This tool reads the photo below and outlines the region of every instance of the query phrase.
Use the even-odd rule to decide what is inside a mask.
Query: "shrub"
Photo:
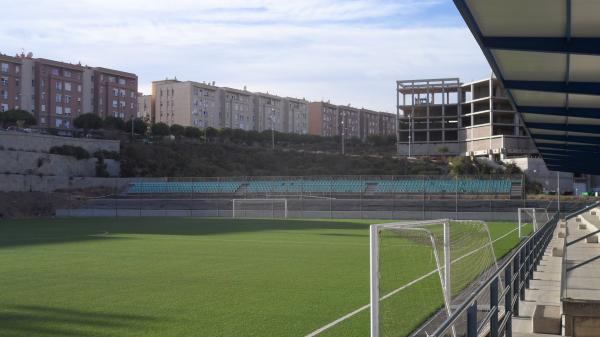
[[[0,123],[5,127],[18,124],[21,122],[24,126],[35,125],[37,122],[36,118],[30,113],[26,111],[22,110],[9,110],[4,112],[0,112]]]
[[[86,113],[79,116],[75,119],[73,123],[75,127],[80,128],[86,130],[93,130],[98,129],[102,127],[103,123],[102,119],[97,115],[93,113]]]
[[[148,127],[144,121],[138,118],[134,118],[136,119],[133,119],[133,123],[134,133],[137,134],[141,135],[145,135]],[[123,131],[130,133],[131,132],[132,124],[131,125],[132,121],[131,119],[124,124]]]
[[[90,158],[88,151],[78,146],[64,145],[62,146],[55,146],[50,149],[50,154],[54,154],[75,157],[77,160],[88,159]]]
[[[172,124],[170,128],[170,133],[173,135],[179,137],[184,135],[185,129],[184,127],[178,124]]]
[[[201,137],[202,135],[202,131],[199,129],[195,127],[193,127],[187,126],[189,127],[185,127],[184,134],[185,137],[190,138],[197,139]]]
[[[161,123],[156,123],[152,125],[151,130],[152,134],[158,136],[166,136],[170,134],[170,129],[168,125],[164,123],[160,122]]]
[[[116,160],[120,160],[120,155],[118,152],[114,151],[103,150],[99,150],[95,152],[94,152],[93,156],[96,158],[111,159]]]
[[[103,127],[108,129],[123,130],[125,127],[125,123],[123,119],[116,117],[110,116],[108,116],[104,118],[103,123]]]

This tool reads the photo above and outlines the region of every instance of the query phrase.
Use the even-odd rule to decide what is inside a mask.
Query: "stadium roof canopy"
[[[600,0],[453,0],[481,48],[496,75],[507,90],[510,99],[521,116],[548,168],[557,171],[600,174]]]

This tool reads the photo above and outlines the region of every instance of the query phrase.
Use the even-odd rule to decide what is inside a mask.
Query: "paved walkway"
[[[521,316],[512,318],[513,332],[513,337],[520,337],[554,336],[556,335],[536,334],[532,333],[532,318],[536,305],[556,305],[560,306],[560,293],[561,279],[562,257],[552,257],[552,249],[555,247],[562,248],[563,244],[563,239],[558,237],[558,232],[562,229],[558,225],[537,269],[534,273],[534,277],[530,282],[530,288],[525,291],[525,300],[520,302],[519,308]]]

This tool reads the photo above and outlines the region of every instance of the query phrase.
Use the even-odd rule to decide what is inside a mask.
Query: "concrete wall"
[[[520,158],[511,158],[503,160],[506,163],[513,163],[519,167],[526,175],[528,179],[540,183],[543,187],[545,191],[556,191],[557,185],[557,172],[548,170],[544,162],[541,158],[531,158],[524,157]],[[568,192],[574,192],[573,177],[573,173],[559,172],[560,182],[560,187],[561,193]]]
[[[40,134],[30,133],[16,132],[0,131],[0,146],[6,149],[10,149],[26,151],[49,152],[50,148],[54,146],[60,146],[65,145],[78,146],[83,148],[91,154],[99,150],[104,150],[118,152],[120,151],[120,141],[79,138],[64,137]]]
[[[443,142],[438,143],[415,143],[411,144],[411,156],[416,156],[446,155],[451,156],[458,155],[462,152],[461,149],[461,144],[457,142]],[[400,155],[408,155],[409,151],[409,147],[407,143],[401,143],[400,146]],[[442,148],[447,148],[449,152],[441,153],[438,151]]]
[[[57,155],[37,152],[11,151],[4,151],[0,150],[0,173],[13,173],[35,175],[66,176],[87,177],[96,177],[96,158],[81,160],[68,156]],[[114,160],[105,159],[109,175],[114,177],[120,175],[120,163]]]
[[[0,191],[5,192],[21,191],[22,192],[32,191],[41,192],[52,192],[61,189],[70,189],[93,188],[102,187],[109,188],[122,189],[129,183],[129,179],[117,178],[76,177],[58,176],[45,176],[31,175],[9,174],[0,174]]]

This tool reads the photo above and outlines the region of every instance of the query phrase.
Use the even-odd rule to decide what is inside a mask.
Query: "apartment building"
[[[33,54],[29,53],[11,57],[0,54],[0,109],[21,109],[34,113],[41,127],[64,128],[70,128],[74,119],[82,113],[96,113],[102,117],[113,116],[129,119],[137,115],[137,94],[138,80],[135,74],[99,67],[90,67],[62,62],[41,58],[33,58]]]
[[[338,127],[340,135],[344,134],[343,135],[348,138],[361,138],[361,113],[360,109],[355,108],[349,105],[345,106],[338,106],[338,121],[339,125]]]
[[[398,150],[400,154],[415,155],[459,155],[486,156],[496,159],[501,159],[510,156],[521,156],[535,153],[535,148],[531,140],[527,135],[518,115],[512,108],[504,90],[496,78],[491,77],[486,79],[466,84],[462,84],[458,78],[397,81],[397,90],[399,122],[399,137]]]
[[[220,128],[226,128],[241,129],[246,131],[257,130],[257,116],[254,112],[255,103],[254,102],[253,94],[247,91],[224,87],[225,88],[220,88],[220,101],[222,108],[220,112]]]
[[[35,86],[35,90],[34,94],[35,100],[34,110],[40,127],[66,128],[70,128],[74,119],[82,113],[83,103],[83,75],[85,70],[84,66],[44,59],[37,58],[35,62],[34,80]]]
[[[260,132],[266,130],[270,130],[272,129],[279,132],[285,132],[285,128],[284,126],[286,121],[284,117],[284,99],[278,96],[262,93],[253,93],[253,108],[255,112],[256,119],[255,130]]]
[[[22,70],[21,62],[19,58],[7,56],[0,54],[0,112],[21,108],[20,98],[21,94],[21,81],[20,74]]]
[[[141,119],[147,122],[151,122],[153,117],[152,110],[153,103],[152,100],[153,95],[145,95],[142,93],[138,93],[137,97],[137,101],[138,111],[136,117]]]
[[[137,106],[138,102],[138,80],[137,75],[131,73],[100,67],[87,69],[91,72],[91,83],[85,83],[84,88],[92,93],[92,110],[83,112],[94,112],[103,118],[109,116],[121,118],[125,120],[129,120],[137,116],[138,110]],[[88,78],[86,73],[86,79]]]
[[[392,114],[381,112],[371,110],[362,108],[360,111],[361,121],[361,138],[365,139],[370,136],[379,135],[395,135],[395,130],[396,116]]]
[[[212,127],[217,128],[221,127],[220,122],[221,101],[220,96],[220,89],[210,84],[187,81],[184,82],[175,79],[171,80],[156,81],[152,83],[152,94],[150,99],[152,108],[151,114],[153,122],[162,122],[169,125],[176,124],[187,126],[194,126],[200,128]]]
[[[309,133],[313,135],[328,136],[335,136],[339,134],[339,121],[338,106],[327,102],[311,102],[309,105]]]
[[[308,134],[308,124],[309,120],[308,103],[305,99],[301,99],[286,97],[283,102],[284,104],[284,109],[283,113],[284,119],[284,128],[283,132],[299,134]]]

